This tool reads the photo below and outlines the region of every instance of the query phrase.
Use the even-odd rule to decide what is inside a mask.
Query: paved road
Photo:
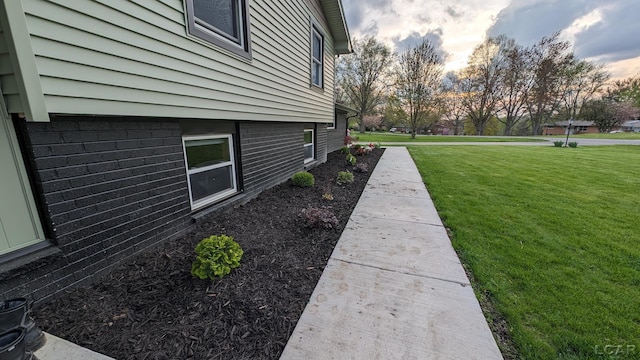
[[[382,145],[401,146],[418,146],[429,145],[433,146],[444,145],[493,145],[516,146],[552,146],[554,141],[563,140],[558,138],[540,138],[545,141],[529,142],[409,142],[382,142]],[[577,139],[573,138],[569,138],[569,142],[576,141],[578,142],[578,146],[591,146],[614,145],[640,145],[640,140],[627,140],[605,139],[601,139],[581,138]]]

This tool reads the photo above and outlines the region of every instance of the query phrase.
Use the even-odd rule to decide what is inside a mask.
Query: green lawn
[[[520,142],[545,141],[541,139],[521,137],[487,137],[465,136],[455,136],[449,135],[445,136],[439,135],[417,135],[415,139],[412,139],[410,134],[377,133],[371,133],[361,134],[357,132],[352,132],[352,135],[358,137],[358,143],[376,143],[405,142]]]
[[[579,148],[479,146],[457,147],[444,145],[409,148],[443,220],[451,230],[453,244],[462,261],[475,277],[474,287],[479,297],[488,299],[496,312],[487,316],[503,317],[508,324],[518,359],[639,359],[640,353],[640,146],[583,147]]]

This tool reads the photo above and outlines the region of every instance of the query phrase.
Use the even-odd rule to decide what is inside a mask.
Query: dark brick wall
[[[327,139],[328,137],[327,146],[327,151],[332,152],[338,150],[344,146],[344,138],[346,135],[346,131],[347,127],[346,122],[347,122],[346,118],[347,114],[345,113],[337,113],[336,125],[335,129],[327,129]]]
[[[242,122],[239,127],[240,137],[242,170],[244,182],[244,195],[248,198],[256,197],[261,191],[288,180],[296,171],[302,171],[304,167],[304,156],[303,145],[304,125],[300,123],[270,123]]]
[[[320,163],[326,162],[327,158],[328,133],[328,131],[325,124],[317,124],[316,129],[316,160]]]
[[[305,169],[303,142],[304,127],[314,126],[316,137],[316,161],[305,167],[311,167],[327,160],[328,133],[325,124],[261,122],[237,122],[237,135],[239,139],[243,193],[193,214],[190,207],[181,137],[184,132],[227,132],[235,128],[236,123],[220,122],[219,130],[214,122],[192,120],[186,125],[177,120],[132,118],[56,117],[49,123],[26,123],[27,155],[34,171],[36,196],[40,198],[45,215],[44,226],[50,229],[50,237],[58,250],[55,254],[35,261],[12,272],[0,274],[0,293],[4,297],[28,295],[37,301],[46,301],[70,288],[91,283],[126,259],[162,241],[188,230],[193,218],[253,199],[262,191],[287,180],[296,172]]]
[[[191,223],[189,199],[184,166],[180,127],[177,121],[99,118],[57,117],[49,123],[27,123],[26,128],[28,152],[35,174],[35,181],[45,213],[45,226],[51,229],[49,235],[61,252],[54,261],[33,271],[25,272],[3,282],[0,288],[5,294],[22,295],[31,293],[34,299],[45,299],[71,286],[93,282],[95,278],[128,257],[185,230]]]

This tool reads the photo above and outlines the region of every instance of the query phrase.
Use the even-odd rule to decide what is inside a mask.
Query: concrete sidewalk
[[[371,177],[280,359],[288,360],[315,359],[503,359],[501,355],[462,267],[413,161],[405,148],[387,148]]]

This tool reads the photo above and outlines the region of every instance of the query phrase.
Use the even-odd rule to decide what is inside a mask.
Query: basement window
[[[238,192],[234,154],[233,139],[231,134],[219,135],[193,136],[183,137],[183,145],[191,205],[192,210],[198,209],[226,198]]]
[[[312,129],[305,129],[304,132],[304,162],[305,164],[310,162],[314,160],[315,158],[314,135],[314,130]]]

